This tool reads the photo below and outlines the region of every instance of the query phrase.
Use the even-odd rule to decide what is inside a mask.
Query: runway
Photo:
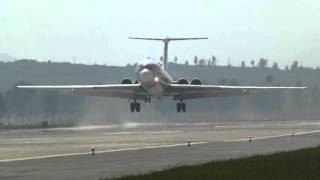
[[[290,150],[315,146],[320,144],[320,130],[318,121],[305,123],[300,121],[285,123],[281,122],[273,123],[260,122],[255,124],[251,123],[240,123],[224,124],[225,127],[215,124],[211,126],[207,124],[186,124],[146,125],[149,127],[140,127],[136,126],[125,131],[120,129],[113,130],[102,128],[93,128],[83,134],[79,133],[79,129],[68,130],[61,134],[59,129],[49,133],[50,135],[45,138],[53,144],[43,146],[39,155],[29,154],[30,147],[34,148],[39,146],[32,141],[36,139],[42,142],[36,132],[31,132],[37,136],[30,135],[27,145],[21,145],[23,141],[17,144],[11,136],[9,131],[6,135],[12,142],[11,147],[13,152],[15,146],[19,148],[25,147],[27,153],[20,152],[13,156],[14,152],[9,153],[6,150],[3,145],[8,142],[4,140],[0,140],[0,153],[2,153],[0,161],[0,179],[98,179],[102,177],[109,177],[150,172],[164,169],[181,165],[204,163],[209,161],[233,158],[257,154],[262,154],[286,150]],[[134,145],[127,144],[110,148],[98,148],[95,156],[90,155],[89,150],[79,149],[83,152],[77,152],[74,146],[70,145],[70,151],[58,150],[59,147],[64,147],[66,143],[72,142],[79,146],[86,138],[92,140],[91,135],[94,134],[100,138],[99,133],[101,133],[108,138],[114,137],[112,142],[118,140],[121,145],[124,137],[130,138]],[[70,131],[75,131],[77,135],[70,142],[66,141],[60,142],[59,137],[70,138]],[[187,147],[186,139],[193,137],[191,147]],[[252,143],[249,142],[249,136],[252,137]],[[292,131],[294,131],[294,137],[290,136]],[[22,134],[30,133],[27,131]],[[52,140],[48,137],[54,137]],[[140,140],[146,143],[139,142]],[[50,149],[53,147],[57,149]]]

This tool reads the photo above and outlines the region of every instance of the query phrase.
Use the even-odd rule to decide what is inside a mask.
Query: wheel
[[[177,103],[177,112],[179,113],[181,110],[181,103],[179,103],[181,102]]]
[[[135,104],[136,112],[140,112],[140,103],[138,102],[136,103]]]
[[[181,108],[183,113],[187,112],[186,111],[186,104],[185,103],[181,103]]]
[[[135,104],[136,103],[132,102],[130,104],[130,112],[134,112],[135,110]]]

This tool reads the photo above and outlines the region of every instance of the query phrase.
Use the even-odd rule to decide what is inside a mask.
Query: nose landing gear
[[[186,111],[186,105],[181,99],[180,102],[177,103],[177,111],[178,113],[182,112],[185,113]]]

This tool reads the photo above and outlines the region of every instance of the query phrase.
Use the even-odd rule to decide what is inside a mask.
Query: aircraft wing
[[[307,87],[281,87],[273,86],[269,87],[257,86],[230,86],[208,85],[196,85],[176,84],[172,84],[168,87],[167,91],[168,95],[170,95],[174,97],[172,98],[176,100],[183,99],[194,99],[199,98],[216,97],[237,96],[242,96],[247,95],[253,92],[262,91],[288,90],[300,90],[307,89]]]
[[[39,86],[25,85],[17,86],[17,88],[30,89],[44,89],[48,90],[67,89],[72,90],[73,93],[81,95],[98,96],[113,97],[130,99],[131,98],[136,97],[136,99],[144,99],[146,95],[147,92],[142,88],[140,84],[115,84],[111,85],[53,85]]]

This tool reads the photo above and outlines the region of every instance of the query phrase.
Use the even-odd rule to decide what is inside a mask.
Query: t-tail
[[[164,43],[164,47],[163,62],[163,66],[164,70],[167,70],[168,62],[168,45],[170,41],[185,40],[195,40],[208,39],[207,37],[195,38],[168,38],[170,37],[164,38],[147,38],[133,37],[129,37],[129,39],[134,39],[145,40],[149,40],[162,41]]]

